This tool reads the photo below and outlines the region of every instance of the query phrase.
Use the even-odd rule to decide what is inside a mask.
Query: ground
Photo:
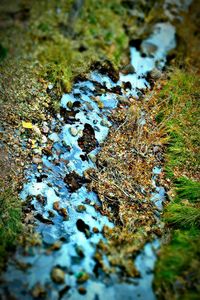
[[[108,246],[101,244],[95,257],[100,260],[102,253],[106,253],[114,269],[116,265],[121,267],[127,276],[137,276],[137,270],[129,263],[147,241],[162,235],[163,243],[159,252],[155,273],[154,287],[158,299],[197,299],[200,290],[199,277],[199,231],[200,220],[199,193],[200,189],[199,178],[199,135],[198,128],[199,102],[199,68],[200,64],[199,47],[199,12],[197,0],[184,18],[184,26],[176,21],[178,44],[178,49],[169,55],[169,67],[156,83],[152,80],[152,90],[138,100],[131,98],[127,109],[123,101],[112,117],[115,124],[98,157],[98,172],[91,171],[88,175],[93,180],[89,187],[96,190],[102,202],[104,212],[109,214],[116,225],[114,230],[105,229],[104,234],[109,241]],[[7,251],[14,248],[24,227],[25,213],[17,196],[22,184],[24,161],[31,162],[31,148],[22,151],[16,131],[21,135],[28,134],[33,139],[37,134],[32,130],[27,131],[22,121],[29,122],[39,128],[42,121],[49,118],[49,111],[53,116],[59,109],[59,101],[62,93],[70,90],[77,76],[84,75],[94,63],[110,61],[116,71],[127,65],[129,60],[128,46],[131,39],[143,38],[151,29],[152,23],[165,19],[160,9],[162,1],[138,1],[138,5],[134,8],[130,1],[96,1],[88,0],[82,7],[82,1],[75,1],[79,11],[75,15],[73,1],[64,1],[10,1],[10,5],[4,0],[0,8],[0,26],[2,30],[0,49],[0,76],[1,107],[0,114],[4,133],[0,132],[2,140],[0,155],[0,162],[3,169],[0,186],[1,190],[0,206],[1,214],[0,233],[3,243],[0,249],[2,269]],[[156,164],[161,165],[163,170],[157,182],[165,187],[168,197],[162,218],[162,223],[158,227],[155,215],[156,208],[149,199],[152,191],[151,181],[152,175],[152,167]],[[141,114],[145,114],[146,124],[142,128],[139,122]],[[54,89],[48,88],[51,83]],[[33,231],[30,225],[29,234]]]

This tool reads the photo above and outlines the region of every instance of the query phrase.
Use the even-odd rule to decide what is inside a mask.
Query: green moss
[[[156,289],[163,296],[159,299],[197,299],[198,292],[200,287],[198,280],[200,273],[199,269],[200,265],[198,258],[200,254],[200,242],[199,238],[200,230],[192,228],[189,230],[174,230],[169,244],[162,248],[160,254],[161,258],[158,262],[156,266],[156,279],[155,283]]]
[[[0,200],[0,238],[1,242],[0,249],[0,271],[3,266],[9,250],[11,250],[15,247],[17,239],[22,229],[22,212],[21,203],[19,199],[14,195],[10,189],[7,189],[2,192],[1,191]],[[1,185],[2,187],[2,182]]]

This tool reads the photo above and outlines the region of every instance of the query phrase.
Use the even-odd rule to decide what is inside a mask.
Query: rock
[[[38,127],[35,125],[33,125],[32,128],[36,135],[41,136],[41,132],[39,128],[40,127]]]
[[[71,135],[73,136],[77,136],[78,132],[78,130],[76,128],[72,127],[71,126],[70,131]]]
[[[82,247],[77,245],[75,249],[77,254],[81,257],[83,258],[85,255],[84,256],[84,251]]]
[[[72,192],[74,192],[80,188],[81,188],[82,185],[86,182],[85,179],[78,174],[74,171],[72,172],[71,173],[66,175],[64,179],[64,182],[68,185],[68,189]]]
[[[111,125],[109,121],[105,119],[103,119],[100,124],[103,126],[105,126],[110,127]]]
[[[59,211],[60,207],[59,206],[59,201],[55,201],[53,204],[53,209],[57,211]]]
[[[50,83],[48,86],[49,91],[50,90],[53,89],[54,85]]]
[[[122,73],[126,75],[129,74],[134,74],[135,73],[135,69],[133,65],[131,64],[126,65],[122,70]]]
[[[32,160],[34,164],[38,164],[42,163],[42,159],[40,157],[34,156]]]
[[[84,287],[80,286],[78,289],[78,292],[83,295],[84,295],[88,292],[87,291]]]
[[[81,272],[77,274],[77,281],[78,283],[82,283],[86,282],[89,278],[89,275],[85,272]]]
[[[42,135],[41,141],[43,144],[47,143],[47,137],[44,135]]]
[[[59,213],[63,216],[65,220],[68,220],[69,218],[68,213],[66,208],[60,208]]]
[[[84,212],[86,209],[87,208],[83,205],[79,205],[76,207],[76,211],[79,212]]]
[[[141,44],[141,52],[146,55],[148,56],[153,55],[156,51],[158,47],[155,45],[149,42],[145,41]]]
[[[51,272],[51,277],[54,282],[60,284],[64,283],[65,279],[65,275],[64,271],[60,268],[58,267],[54,267]]]
[[[67,107],[71,109],[73,106],[73,102],[69,101],[68,103],[67,101]]]
[[[49,131],[49,127],[47,125],[43,125],[42,130],[43,133],[48,133]]]
[[[159,79],[162,75],[162,72],[156,68],[154,68],[150,73],[150,77],[155,80]]]
[[[97,102],[99,108],[102,109],[104,108],[104,103],[100,101]]]
[[[55,242],[51,247],[51,250],[56,251],[60,249],[62,244],[60,243],[62,242],[57,241],[59,242]]]
[[[99,233],[99,229],[97,227],[93,227],[93,232],[95,233]]]
[[[88,102],[87,101],[86,105],[88,109],[88,110],[92,111],[93,110],[93,106]]]
[[[38,283],[33,287],[32,292],[32,296],[35,298],[44,298],[46,294],[44,287],[41,286],[40,283]]]

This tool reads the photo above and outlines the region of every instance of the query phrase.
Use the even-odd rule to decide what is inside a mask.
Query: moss
[[[13,248],[15,247],[17,239],[18,239],[20,234],[22,230],[22,211],[21,202],[13,193],[10,189],[6,189],[1,193],[0,198],[0,238],[1,242],[0,249],[0,271],[4,265],[5,261],[5,259],[8,255],[9,251],[14,249]],[[1,189],[2,187],[2,182],[1,184]]]

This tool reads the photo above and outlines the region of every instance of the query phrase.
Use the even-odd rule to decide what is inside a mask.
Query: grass
[[[199,298],[200,286],[199,281],[200,271],[199,273],[200,265],[199,261],[200,253],[200,198],[199,165],[200,161],[199,150],[199,119],[200,109],[199,105],[200,87],[200,78],[197,70],[199,65],[198,52],[198,46],[199,40],[198,36],[194,34],[197,21],[194,16],[198,11],[194,4],[193,10],[183,29],[179,30],[180,38],[179,54],[170,74],[170,78],[160,93],[159,98],[161,109],[156,119],[157,123],[165,127],[168,138],[165,168],[166,175],[170,181],[170,189],[169,194],[171,202],[165,207],[164,212],[163,219],[166,225],[166,234],[161,247],[155,271],[155,275],[154,286],[158,299],[177,299],[194,300]],[[190,39],[192,47],[187,47],[184,40]],[[194,18],[193,22],[190,21]]]
[[[0,238],[1,242],[0,249],[0,272],[4,266],[5,260],[8,257],[9,251],[13,250],[16,245],[17,240],[19,236],[22,231],[22,213],[21,202],[13,193],[10,189],[5,189],[7,190],[2,191],[0,197]]]
[[[169,244],[164,246],[162,250],[161,249],[160,259],[157,264],[156,269],[157,292],[159,292],[159,299],[198,299],[199,285],[198,279],[200,274],[199,269],[200,265],[199,261],[200,249],[200,242],[199,238],[200,230],[196,228],[191,228],[188,230],[184,230],[178,229],[174,230]]]
[[[169,139],[166,155],[166,175],[171,181],[171,200],[165,209],[163,218],[170,233],[171,238],[167,245],[162,245],[156,268],[154,285],[159,299],[197,299],[200,286],[197,279],[199,275],[199,252],[200,246],[199,242],[200,230],[200,201],[199,163],[199,145],[198,116],[200,112],[197,95],[200,95],[199,78],[196,74],[192,74],[187,70],[174,69],[170,79],[160,94],[162,101],[165,100],[162,106],[163,110],[157,121],[165,125]]]

